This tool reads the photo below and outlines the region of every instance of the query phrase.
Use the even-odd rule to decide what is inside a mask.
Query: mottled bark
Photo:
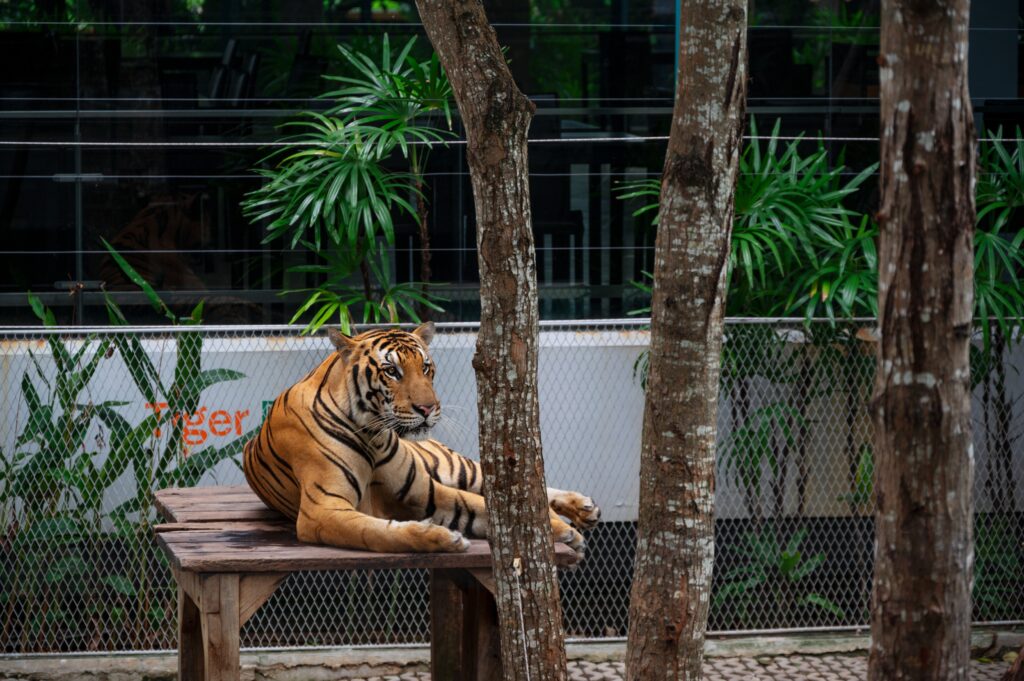
[[[971,440],[969,346],[972,326],[975,139],[967,80],[969,0],[888,0],[882,5],[881,82],[881,166],[880,171],[879,310],[881,334],[873,407],[875,419],[876,544],[869,679],[937,681],[968,678],[971,610],[973,453]]]
[[[746,0],[702,0],[684,2],[680,22],[681,45],[675,105],[663,175],[655,259],[649,379],[647,389],[642,444],[639,535],[631,601],[626,670],[628,679],[700,679],[714,555],[713,495],[717,409],[726,276],[734,205],[733,199],[742,132],[746,73]]]
[[[565,657],[557,577],[554,567],[540,438],[537,381],[538,308],[528,183],[527,133],[534,110],[532,103],[518,90],[479,0],[416,0],[422,22],[450,80],[467,135],[467,152],[475,206],[481,289],[481,323],[474,363],[478,388],[480,446],[501,629],[501,647],[506,679],[538,681],[565,678]]]

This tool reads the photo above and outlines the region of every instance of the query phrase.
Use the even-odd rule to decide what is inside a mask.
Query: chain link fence
[[[161,487],[245,483],[238,464],[241,447],[257,430],[271,401],[331,352],[325,337],[303,337],[290,327],[0,330],[0,650],[7,653],[162,649],[175,647],[176,594],[168,567],[152,538],[152,491]],[[863,625],[868,622],[873,541],[871,428],[867,404],[873,382],[874,348],[869,323],[831,325],[781,321],[732,321],[727,325],[720,398],[716,558],[711,630],[765,630]],[[636,532],[646,333],[642,321],[620,321],[543,324],[539,374],[542,431],[548,484],[589,494],[603,506],[603,522],[589,534],[586,562],[561,576],[566,633],[575,639],[624,636]],[[987,353],[978,346],[973,354],[976,485],[975,620],[982,622],[1024,620],[1024,452],[1021,445],[1024,352],[997,344]],[[406,571],[300,573],[293,576],[243,628],[243,645],[252,647],[422,643],[429,637],[426,572]],[[444,416],[434,435],[466,455],[477,455],[476,393],[471,360],[475,345],[475,324],[442,324],[432,346]]]

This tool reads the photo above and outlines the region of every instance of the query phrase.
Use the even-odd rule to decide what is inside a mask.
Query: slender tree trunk
[[[528,183],[527,134],[534,110],[532,103],[518,90],[480,0],[416,0],[422,22],[450,80],[468,137],[467,154],[474,195],[481,288],[481,324],[474,363],[478,387],[480,446],[501,633],[501,648],[506,680],[540,681],[565,678],[565,657],[557,576],[553,563],[552,536],[549,521],[539,428],[537,377],[538,308]]]
[[[626,671],[628,679],[700,679],[709,604],[714,550],[713,506],[717,410],[727,270],[734,205],[733,196],[742,137],[746,73],[746,0],[687,0],[680,15],[679,70],[674,111],[663,174],[656,245],[652,308],[650,368],[646,397],[641,464],[639,534],[630,608]]]
[[[876,542],[869,680],[931,680],[968,679],[973,559],[972,516],[973,457],[971,436],[969,344],[972,329],[975,138],[967,80],[969,0],[887,0],[882,4],[881,81],[881,191],[879,257],[879,310],[881,334],[874,398],[876,475]]]
[[[422,284],[422,291],[425,295],[429,293],[432,274],[431,267],[431,244],[429,226],[429,207],[426,198],[423,194],[428,188],[421,175],[417,175],[416,188],[418,192],[416,200],[417,222],[420,240],[420,255],[421,267],[419,280]],[[428,320],[431,313],[430,308],[421,303],[417,303],[417,312],[422,320]]]

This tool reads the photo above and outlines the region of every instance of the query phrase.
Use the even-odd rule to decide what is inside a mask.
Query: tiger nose
[[[414,409],[425,417],[429,417],[430,414],[435,410],[437,406],[436,402],[432,403],[426,404],[413,404]]]

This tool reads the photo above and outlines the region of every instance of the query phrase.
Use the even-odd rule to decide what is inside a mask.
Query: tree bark
[[[710,594],[714,547],[713,505],[717,410],[727,269],[734,208],[734,190],[742,137],[746,76],[746,0],[697,0],[685,2],[680,17],[680,65],[670,137],[663,173],[653,287],[650,364],[643,432],[638,546],[631,597],[626,671],[628,679],[700,679]]]
[[[887,0],[882,4],[881,81],[881,206],[879,212],[879,311],[881,334],[874,398],[875,440],[876,541],[869,679],[933,681],[968,678],[971,610],[973,453],[971,436],[969,346],[972,328],[975,137],[967,77],[969,0]]]
[[[416,0],[423,24],[450,80],[467,135],[467,153],[475,205],[481,288],[481,324],[474,361],[478,388],[480,447],[501,633],[501,649],[506,679],[538,681],[565,678],[565,656],[557,576],[554,565],[540,438],[537,393],[538,306],[528,181],[527,134],[534,110],[532,103],[518,90],[480,0]]]

